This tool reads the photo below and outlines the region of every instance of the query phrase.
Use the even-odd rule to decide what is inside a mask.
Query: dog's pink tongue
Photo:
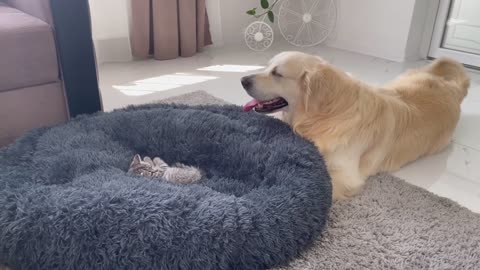
[[[252,100],[248,102],[248,103],[244,105],[243,110],[245,112],[251,111],[252,109],[256,107],[259,103],[256,99],[252,99]]]

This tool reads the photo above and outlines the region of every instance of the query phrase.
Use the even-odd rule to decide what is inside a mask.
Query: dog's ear
[[[309,95],[311,94],[310,81],[311,74],[312,72],[307,70],[302,73],[300,80],[300,89],[304,94]]]
[[[311,85],[310,87],[311,79],[310,81],[311,72],[307,70],[301,75],[299,83],[300,85],[300,93],[305,111],[308,111],[308,102],[311,95]]]

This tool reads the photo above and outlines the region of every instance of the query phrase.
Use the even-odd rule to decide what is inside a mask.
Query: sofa
[[[49,0],[0,0],[0,147],[7,145],[26,132],[34,128],[59,124],[67,121],[69,117],[68,109],[63,84],[61,79],[55,39],[55,34]]]

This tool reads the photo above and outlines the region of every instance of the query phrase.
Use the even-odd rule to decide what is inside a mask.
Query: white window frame
[[[475,54],[466,52],[458,51],[452,49],[442,48],[442,44],[445,31],[450,8],[452,0],[440,0],[439,6],[435,23],[432,39],[430,47],[429,56],[434,58],[445,57],[449,57],[457,60],[467,65],[476,67],[480,69],[480,55]]]

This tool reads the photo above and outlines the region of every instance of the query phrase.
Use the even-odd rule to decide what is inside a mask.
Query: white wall
[[[92,25],[92,33],[96,52],[97,62],[98,63],[121,61],[127,61],[132,59],[129,38],[129,4],[128,0],[89,0]]]
[[[259,0],[220,0],[221,18],[223,37],[225,45],[236,46],[244,46],[244,30],[248,24],[254,20],[252,17],[246,14],[246,11],[254,7],[259,7]]]
[[[224,45],[224,41],[222,25],[222,18],[223,18],[221,10],[221,6],[220,2],[227,1],[225,0],[206,0],[206,6],[207,12],[209,19],[210,29],[212,40],[214,46],[222,46]]]
[[[409,36],[406,51],[406,60],[414,60],[427,57],[430,47],[437,13],[440,1],[438,0],[416,0],[415,7],[411,22]]]
[[[395,61],[402,61],[423,59],[427,57],[438,7],[440,0],[364,0],[360,1],[348,0],[337,0],[339,12],[339,16],[337,28],[333,36],[327,43],[327,45]]]
[[[426,56],[421,50],[424,43],[424,36],[427,35],[427,43],[430,38],[429,33],[425,31],[424,25],[428,19],[432,19],[430,15],[432,3],[439,0],[336,0],[338,12],[338,17],[336,29],[325,44],[329,46],[387,59],[397,61],[422,57]],[[220,0],[222,31],[225,45],[243,45],[243,30],[253,19],[245,14],[245,11],[260,4],[258,0]],[[276,30],[277,43],[281,37]],[[276,24],[273,29],[278,30]]]
[[[327,43],[330,46],[396,61],[403,61],[405,58],[405,54],[410,28],[410,24],[416,0],[363,0],[359,1],[349,0],[338,0],[338,13],[339,17],[334,35]]]

